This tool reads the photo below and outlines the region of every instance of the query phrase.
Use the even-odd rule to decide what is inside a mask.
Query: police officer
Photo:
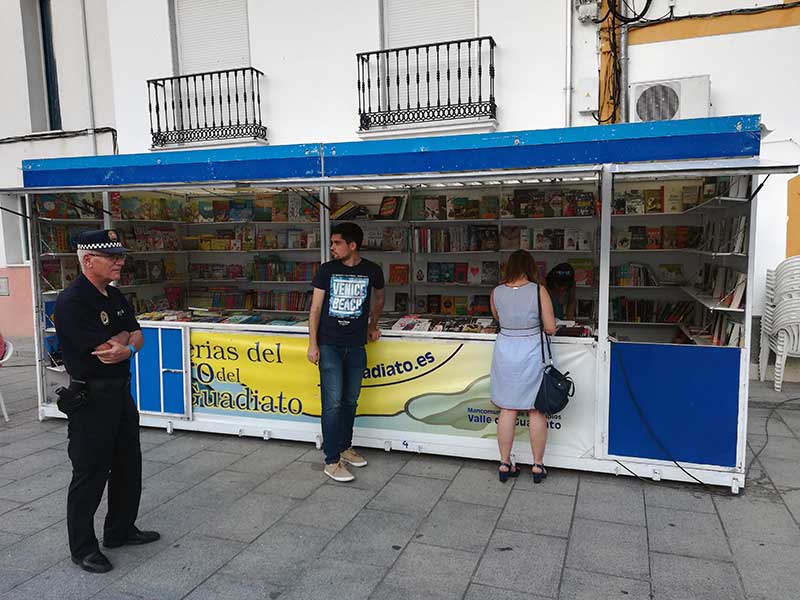
[[[119,279],[127,250],[114,230],[83,231],[77,238],[78,257],[82,272],[59,296],[55,308],[56,330],[64,363],[71,380],[70,388],[58,403],[68,415],[69,455],[73,469],[67,504],[67,525],[72,561],[87,571],[101,574],[114,568],[99,548],[92,521],[108,481],[108,511],[104,526],[103,545],[108,548],[154,542],[161,537],[156,531],[140,531],[135,525],[141,494],[141,458],[138,412],[130,393],[129,360],[145,343],[131,306],[119,290],[108,284]]]

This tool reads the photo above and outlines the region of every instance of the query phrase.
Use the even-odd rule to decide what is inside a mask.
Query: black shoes
[[[98,550],[82,558],[72,556],[72,561],[86,571],[93,573],[105,573],[112,570],[113,566],[106,556]]]
[[[103,540],[103,546],[107,548],[116,548],[125,545],[141,545],[151,543],[160,539],[160,534],[155,531],[142,531],[137,528],[134,528],[132,533],[128,537],[128,538],[122,541]]]

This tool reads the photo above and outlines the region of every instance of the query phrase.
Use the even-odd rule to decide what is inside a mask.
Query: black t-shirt
[[[91,354],[97,346],[108,341],[111,337],[123,331],[133,332],[140,329],[132,307],[119,290],[111,285],[106,288],[108,296],[103,295],[82,273],[75,281],[59,294],[54,311],[56,330],[63,360],[67,371],[73,379],[84,380],[96,377],[125,377],[129,372],[129,360],[110,365],[104,364]]]
[[[312,282],[313,287],[326,291],[319,324],[317,343],[321,345],[366,345],[372,288],[384,289],[384,278],[382,270],[376,263],[362,258],[356,266],[349,267],[337,260],[322,264]]]

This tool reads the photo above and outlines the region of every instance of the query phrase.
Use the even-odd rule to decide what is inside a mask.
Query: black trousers
[[[128,378],[110,379],[94,379],[87,382],[88,402],[69,417],[68,428],[68,452],[73,466],[73,476],[69,487],[67,507],[67,523],[70,548],[72,556],[81,558],[99,549],[94,529],[94,516],[101,500],[104,489],[108,481],[108,511],[104,526],[104,540],[123,542],[133,530],[140,502],[142,469],[139,433],[139,415],[132,397]]]

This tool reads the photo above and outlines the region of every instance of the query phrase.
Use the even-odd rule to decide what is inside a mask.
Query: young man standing
[[[359,251],[363,238],[363,231],[355,223],[342,223],[333,227],[331,235],[331,252],[333,260],[323,264],[313,279],[313,296],[309,322],[308,360],[319,366],[322,410],[321,419],[325,460],[324,473],[336,481],[345,482],[355,479],[346,466],[364,467],[368,462],[352,448],[353,427],[366,359],[365,343],[380,339],[377,322],[384,305],[384,279],[382,269],[375,263],[361,257]]]

